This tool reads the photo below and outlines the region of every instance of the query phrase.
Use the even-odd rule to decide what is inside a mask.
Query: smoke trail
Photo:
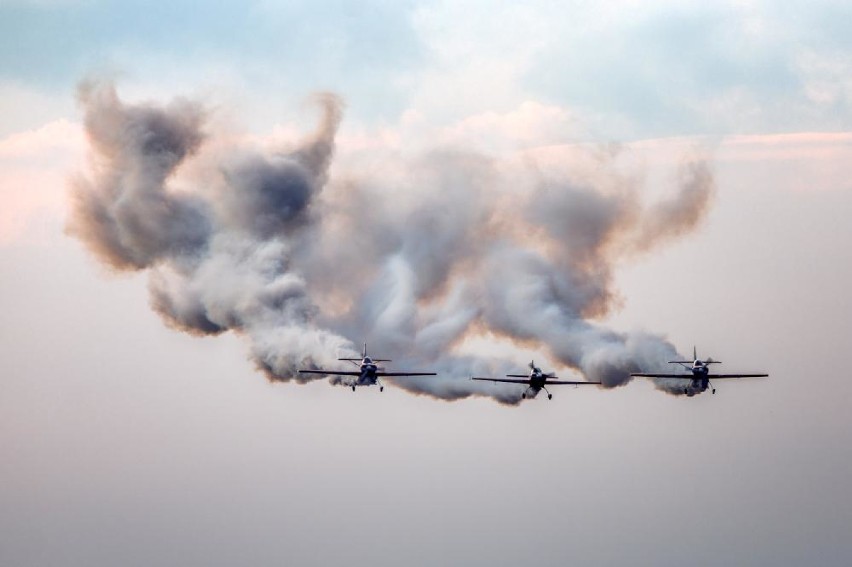
[[[314,324],[317,309],[310,299],[305,278],[292,268],[291,255],[305,229],[313,222],[312,205],[325,182],[340,114],[340,100],[330,95],[318,98],[323,111],[321,126],[294,152],[265,155],[248,151],[234,152],[218,171],[213,185],[185,195],[169,185],[183,164],[195,153],[204,138],[202,130],[204,111],[199,105],[182,99],[162,108],[151,105],[128,105],[119,100],[111,84],[83,84],[79,98],[85,110],[85,127],[94,156],[91,177],[79,176],[72,181],[74,207],[68,229],[105,262],[117,270],[150,270],[151,305],[174,328],[197,334],[214,334],[233,329],[247,334],[257,366],[278,379],[290,379],[299,366],[331,364],[340,352],[353,353],[347,340]]]
[[[323,113],[316,132],[292,148],[265,153],[238,143],[214,159],[203,154],[205,110],[192,101],[178,100],[164,106],[122,103],[111,84],[87,83],[79,90],[93,159],[90,173],[73,179],[74,210],[67,229],[105,263],[117,270],[148,270],[152,307],[174,328],[196,334],[215,334],[233,329],[247,337],[253,361],[271,380],[299,380],[298,367],[334,368],[338,356],[357,356],[351,340],[368,338],[401,367],[435,370],[440,376],[397,380],[395,384],[412,392],[450,400],[484,394],[505,403],[517,403],[521,387],[467,381],[468,376],[520,371],[510,360],[464,354],[464,341],[485,334],[547,351],[553,360],[611,388],[628,382],[631,371],[656,369],[661,361],[678,356],[674,348],[657,335],[616,333],[593,322],[617,301],[612,286],[612,267],[623,256],[642,252],[691,230],[702,218],[713,189],[713,177],[704,162],[685,163],[677,191],[665,201],[643,208],[640,198],[641,184],[618,173],[612,161],[602,160],[591,175],[576,176],[569,170],[547,177],[525,165],[458,151],[433,152],[410,161],[391,155],[382,169],[331,171],[342,103],[330,93],[315,98]]]
[[[203,109],[187,101],[179,100],[164,108],[122,106],[113,88],[84,83],[79,90],[79,99],[87,109],[85,126],[94,155],[95,181],[80,177],[75,181],[76,215],[72,218],[70,230],[87,244],[102,260],[118,269],[141,269],[174,255],[198,254],[210,237],[209,215],[205,202],[193,196],[172,194],[165,191],[164,184],[182,162],[196,151],[203,138],[200,129],[203,118]]]

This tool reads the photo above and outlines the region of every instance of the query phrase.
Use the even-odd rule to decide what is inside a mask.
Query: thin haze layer
[[[611,388],[628,382],[632,371],[655,369],[678,353],[665,339],[644,333],[616,333],[593,322],[618,302],[612,287],[613,263],[689,232],[703,217],[713,191],[713,175],[701,159],[685,163],[675,191],[659,203],[644,207],[639,198],[642,182],[619,171],[614,153],[574,148],[588,160],[559,175],[547,175],[529,166],[460,150],[435,152],[413,159],[399,159],[381,168],[330,172],[342,110],[341,99],[328,93],[315,97],[323,116],[315,132],[294,147],[267,152],[236,143],[213,158],[203,153],[207,112],[200,104],[180,99],[165,105],[123,103],[110,83],[85,83],[79,93],[92,155],[90,172],[73,178],[74,210],[68,227],[98,258],[116,270],[149,271],[152,306],[172,328],[200,335],[234,330],[248,337],[252,360],[273,380],[309,380],[297,374],[297,368],[332,368],[339,356],[358,356],[352,342],[368,337],[393,353],[398,362],[438,372],[440,376],[397,380],[399,387],[447,400],[485,394],[507,404],[520,400],[517,387],[469,381],[468,376],[519,370],[510,361],[460,354],[459,345],[474,335],[496,336],[549,352],[555,361]],[[682,385],[659,384],[677,394]]]

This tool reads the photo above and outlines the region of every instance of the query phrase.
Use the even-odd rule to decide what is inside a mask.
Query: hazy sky
[[[0,561],[4,566],[265,565],[850,565],[852,434],[845,360],[852,331],[852,223],[852,23],[852,10],[845,2],[610,2],[527,2],[523,6],[490,2],[342,2],[170,3],[0,1]],[[682,160],[699,154],[710,165],[716,193],[696,225],[648,250],[617,257],[611,286],[619,305],[594,323],[617,330],[659,333],[682,353],[697,352],[723,360],[723,371],[768,371],[770,379],[718,383],[717,395],[675,398],[638,379],[618,389],[565,388],[511,408],[484,397],[446,402],[392,388],[349,390],[318,382],[271,384],[253,367],[244,336],[195,337],[169,329],[150,307],[145,273],[113,274],[66,232],[71,178],[92,168],[75,93],[81,79],[111,79],[124,101],[160,105],[185,96],[205,106],[213,139],[264,146],[292,142],[315,127],[312,93],[332,90],[345,102],[328,192],[393,169],[392,181],[417,178],[406,166],[445,151],[481,157],[506,175],[496,186],[511,186],[519,166],[599,183],[622,178],[635,180],[641,204],[669,195]],[[511,345],[487,339],[463,348],[523,364],[531,358],[568,376],[541,344]],[[400,199],[376,185],[373,205],[392,212]],[[401,207],[420,207],[416,191]]]

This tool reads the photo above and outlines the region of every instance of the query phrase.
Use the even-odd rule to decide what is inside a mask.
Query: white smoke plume
[[[336,358],[358,356],[354,344],[368,338],[379,355],[393,357],[398,369],[436,371],[439,376],[399,379],[394,383],[409,391],[449,400],[484,394],[504,403],[518,403],[522,387],[469,381],[467,377],[520,371],[510,360],[466,354],[460,347],[468,338],[489,335],[548,352],[553,362],[613,388],[628,382],[632,371],[660,369],[661,362],[678,356],[672,345],[656,335],[613,332],[594,322],[619,301],[611,286],[615,262],[688,232],[702,219],[713,191],[713,175],[702,160],[686,163],[673,196],[645,207],[640,198],[642,183],[619,172],[609,154],[598,155],[591,167],[544,173],[529,165],[530,154],[519,160],[490,158],[473,152],[436,151],[411,160],[390,155],[381,167],[332,167],[337,129],[342,115],[342,101],[328,93],[315,98],[323,113],[317,131],[294,147],[265,152],[237,142],[213,157],[203,153],[208,112],[198,103],[180,99],[166,105],[124,103],[111,84],[92,82],[79,89],[91,151],[90,169],[72,180],[74,208],[67,230],[115,270],[149,271],[151,304],[172,328],[196,334],[215,334],[231,330],[247,337],[252,360],[271,380],[310,380],[297,374],[299,368],[338,368]]]

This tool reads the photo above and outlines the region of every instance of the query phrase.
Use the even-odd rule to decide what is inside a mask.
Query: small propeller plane
[[[471,380],[525,384],[529,387],[522,393],[522,399],[533,398],[543,389],[548,393],[548,399],[552,399],[552,395],[547,389],[545,384],[552,385],[576,385],[601,384],[601,382],[575,381],[551,380],[558,377],[551,373],[545,373],[531,361],[529,364],[530,370],[529,375],[514,375],[510,374],[505,376],[513,379],[490,378],[484,377],[472,377]]]
[[[299,374],[314,374],[348,376],[352,376],[354,378],[346,384],[351,387],[353,392],[355,391],[357,386],[366,386],[379,385],[381,393],[385,387],[379,382],[379,377],[389,376],[394,377],[419,376],[433,376],[437,373],[409,372],[385,372],[383,368],[378,366],[377,363],[382,362],[391,362],[391,359],[382,359],[372,358],[367,355],[367,346],[364,342],[364,350],[361,358],[340,358],[337,360],[351,362],[360,368],[358,371],[343,371],[316,369],[314,370],[299,370]]]
[[[714,379],[768,377],[768,374],[711,374],[709,365],[722,363],[709,357],[705,360],[698,359],[696,348],[693,348],[693,361],[683,361],[679,360],[669,361],[669,364],[679,364],[689,371],[689,374],[682,373],[678,374],[652,373],[631,373],[631,377],[644,377],[664,379],[684,379],[691,380],[691,384],[684,388],[684,394],[690,397],[705,391],[710,387],[713,395],[717,392],[709,380]]]

